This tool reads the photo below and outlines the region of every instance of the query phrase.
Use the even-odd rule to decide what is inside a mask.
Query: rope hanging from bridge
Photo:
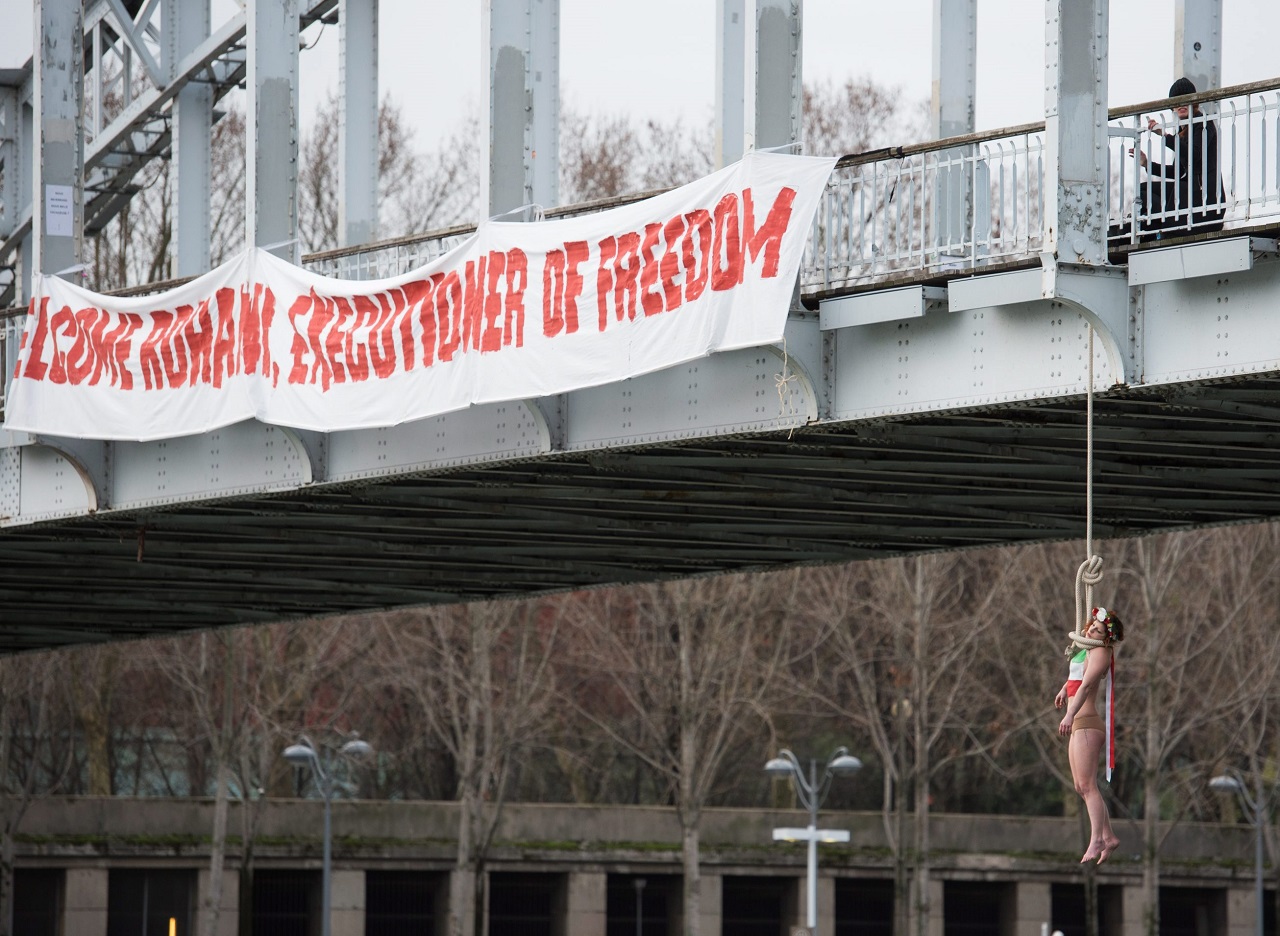
[[[1092,588],[1101,581],[1103,559],[1093,552],[1093,427],[1094,405],[1094,326],[1088,325],[1088,352],[1086,410],[1086,541],[1085,546],[1086,558],[1078,568],[1075,581],[1075,615],[1073,621],[1074,629],[1070,636],[1073,642],[1067,651],[1068,656],[1074,653],[1077,646],[1088,646],[1083,643],[1086,617],[1092,607]]]

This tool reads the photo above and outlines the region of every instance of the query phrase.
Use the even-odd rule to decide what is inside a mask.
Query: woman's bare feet
[[[1092,841],[1083,856],[1080,863],[1084,864],[1095,860],[1099,860],[1100,855],[1104,853],[1104,847],[1103,843],[1094,843]]]
[[[1105,841],[1097,857],[1098,864],[1103,863],[1118,847],[1121,841],[1117,838],[1113,838]]]

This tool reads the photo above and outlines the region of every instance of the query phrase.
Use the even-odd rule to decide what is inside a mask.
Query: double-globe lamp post
[[[1266,805],[1260,783],[1251,798],[1241,777],[1234,769],[1226,774],[1213,777],[1209,782],[1210,788],[1220,793],[1234,793],[1238,796],[1255,831],[1255,876],[1256,920],[1255,927],[1257,936],[1263,936],[1264,928],[1265,891],[1263,873],[1263,824],[1265,820]]]
[[[321,912],[322,936],[331,936],[331,803],[333,791],[333,777],[325,768],[316,747],[307,736],[301,735],[299,743],[288,746],[283,752],[283,757],[296,766],[308,766],[314,775],[316,784],[322,795],[324,805],[323,816],[322,901]],[[357,738],[344,743],[339,750],[340,755],[346,757],[365,757],[372,753],[372,747],[366,742]]]
[[[807,779],[798,760],[790,750],[782,749],[777,756],[766,763],[764,770],[773,777],[790,777],[800,803],[809,813],[809,825],[806,829],[788,828],[773,829],[774,841],[806,841],[808,849],[806,925],[812,935],[817,933],[817,846],[820,841],[828,843],[849,842],[850,836],[848,830],[820,830],[817,826],[818,812],[828,793],[834,776],[851,776],[862,768],[861,761],[841,746],[830,756],[819,778],[817,760],[811,760]]]

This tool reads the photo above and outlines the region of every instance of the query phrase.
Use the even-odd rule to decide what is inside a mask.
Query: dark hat
[[[1168,97],[1173,98],[1196,93],[1197,89],[1192,81],[1185,77],[1180,77],[1170,86]]]

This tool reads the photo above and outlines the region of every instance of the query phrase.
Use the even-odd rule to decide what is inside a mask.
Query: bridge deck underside
[[[0,541],[0,652],[398,606],[518,596],[687,575],[887,557],[936,550],[1082,538],[1085,530],[1085,400],[1078,398],[898,420],[817,425],[795,432],[561,457],[383,481],[143,513],[106,513],[74,523],[9,530]],[[1095,535],[1113,537],[1280,517],[1280,373],[1247,380],[1116,392],[1095,400]]]

